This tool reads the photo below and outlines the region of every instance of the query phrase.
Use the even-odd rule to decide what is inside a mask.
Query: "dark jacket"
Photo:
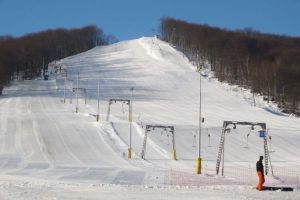
[[[264,169],[263,164],[261,160],[259,160],[258,162],[257,160],[256,167],[257,172],[260,171],[264,176]]]

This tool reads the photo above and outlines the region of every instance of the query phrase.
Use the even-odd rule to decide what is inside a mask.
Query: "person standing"
[[[256,168],[259,181],[256,187],[257,190],[261,191],[263,189],[263,185],[265,181],[264,174],[264,167],[262,162],[263,160],[263,156],[260,156],[259,159],[256,164]]]

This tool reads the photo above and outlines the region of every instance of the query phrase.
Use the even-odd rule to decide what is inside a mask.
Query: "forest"
[[[53,61],[88,50],[96,46],[108,44],[113,37],[111,36],[105,35],[101,29],[95,26],[90,25],[82,28],[74,29],[62,29],[48,30],[36,33],[28,34],[24,36],[15,38],[10,36],[0,36],[0,95],[4,86],[10,83],[11,80],[16,79],[24,80],[33,78],[44,74],[47,69],[47,64]]]
[[[240,30],[230,30],[213,27],[206,25],[196,24],[167,17],[161,18],[160,29],[160,34],[162,39],[170,43],[186,54],[191,61],[200,69],[203,67],[205,62],[208,62],[211,69],[218,80],[250,89],[255,94],[263,96],[264,100],[271,102],[275,102],[283,112],[300,116],[300,37],[293,37],[271,34],[262,33],[251,28],[247,28]]]

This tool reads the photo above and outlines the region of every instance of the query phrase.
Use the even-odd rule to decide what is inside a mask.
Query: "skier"
[[[264,172],[264,167],[262,162],[263,158],[263,156],[261,156],[259,157],[259,161],[257,161],[256,165],[257,173],[259,180],[259,181],[256,187],[257,190],[261,191],[263,187],[264,181],[265,183]]]

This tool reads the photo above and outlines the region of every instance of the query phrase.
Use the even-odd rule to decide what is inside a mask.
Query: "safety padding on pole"
[[[76,108],[76,113],[78,113],[78,109],[79,110],[77,106]]]
[[[99,119],[99,115],[96,115],[96,120],[98,123]]]
[[[199,156],[196,161],[196,174],[201,174],[201,160],[202,160]]]
[[[131,148],[128,148],[128,159],[131,159]]]
[[[173,153],[173,159],[176,160],[177,160],[176,154],[176,150],[174,148]]]

